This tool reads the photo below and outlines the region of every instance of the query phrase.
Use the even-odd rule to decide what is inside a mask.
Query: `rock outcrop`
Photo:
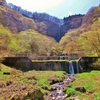
[[[80,27],[82,23],[82,19],[84,15],[75,15],[67,17],[63,19],[60,19],[54,16],[48,15],[50,14],[42,13],[32,12],[25,10],[20,7],[17,6],[10,3],[9,5],[8,3],[9,8],[6,11],[4,10],[3,9],[1,15],[0,20],[3,24],[3,25],[8,27],[12,32],[18,32],[23,31],[29,29],[33,29],[38,31],[39,33],[52,37],[58,41],[61,39],[61,38],[68,30]],[[7,2],[5,0],[2,1],[5,2],[3,1]]]
[[[42,13],[32,12],[25,10],[20,7],[17,6],[10,3],[8,5],[11,9],[15,10],[20,13],[24,16],[32,19],[35,21],[37,27],[37,31],[42,34],[46,34],[45,35],[55,38],[58,42],[60,38],[58,35],[59,31],[59,26],[60,26],[64,24],[63,19],[60,19],[56,17],[52,16],[48,15],[50,14]]]
[[[23,15],[28,17],[31,18],[33,17],[33,13],[23,9],[19,6],[14,5],[11,3],[9,3],[8,6],[14,10],[15,10],[20,13],[23,14]]]
[[[61,37],[70,29],[74,29],[80,27],[82,23],[82,18],[83,20],[84,15],[78,14],[80,15],[74,15],[64,18],[64,25],[61,26],[61,36],[59,37]]]
[[[91,7],[87,12],[88,13],[92,11],[92,10],[96,8],[95,6]]]
[[[47,20],[59,25],[63,25],[63,19],[60,19],[54,16],[52,16],[46,13],[42,13],[32,12],[25,10],[18,6],[14,5],[11,3],[9,3],[8,6],[13,9],[19,12],[25,16],[30,17],[28,18],[32,18],[37,21]]]

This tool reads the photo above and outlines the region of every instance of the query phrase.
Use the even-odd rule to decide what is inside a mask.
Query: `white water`
[[[74,74],[74,69],[72,61],[69,61],[69,74]]]
[[[66,99],[68,95],[63,92],[63,88],[65,88],[66,84],[68,84],[74,81],[75,80],[75,76],[73,75],[66,75],[65,79],[61,82],[56,83],[51,85],[51,87],[55,90],[52,90],[51,89],[50,94],[45,96],[45,100],[65,100]],[[75,100],[76,100],[76,99],[75,98]]]

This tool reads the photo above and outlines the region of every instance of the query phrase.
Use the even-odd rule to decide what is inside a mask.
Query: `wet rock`
[[[84,87],[80,86],[75,88],[78,92],[79,91],[83,93],[87,91],[86,90]]]
[[[55,100],[55,97],[52,97],[52,100]]]
[[[65,94],[63,97],[63,99],[67,98],[68,96],[68,94]]]
[[[65,82],[60,82],[59,85],[63,85],[64,83]]]
[[[54,84],[59,82],[60,81],[54,80],[52,80],[51,84]]]
[[[57,88],[53,87],[49,90],[52,91],[57,90],[55,89]]]
[[[67,84],[68,84],[73,81],[74,81],[75,77],[74,75],[70,75],[66,76],[64,80],[62,81],[64,82],[59,82],[51,85],[52,89],[51,87],[52,90],[48,96],[47,96],[46,100],[64,100],[68,97],[68,94],[65,94],[63,91],[63,90],[66,85]],[[51,96],[51,99],[50,98]]]

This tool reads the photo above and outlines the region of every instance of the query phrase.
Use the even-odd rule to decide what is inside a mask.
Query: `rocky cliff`
[[[20,7],[14,5],[10,3],[10,4],[7,5],[10,7],[7,12],[3,12],[3,16],[4,16],[3,20],[6,19],[8,20],[5,20],[4,24],[10,28],[11,30],[19,32],[25,30],[29,28],[37,30],[39,33],[47,35],[54,38],[55,38],[58,42],[61,38],[68,30],[76,28],[80,26],[81,26],[82,22],[82,19],[84,15],[76,15],[67,17],[63,19],[60,19],[58,18],[45,13],[29,12],[31,11],[24,10]]]
[[[62,37],[69,29],[73,29],[77,28],[81,26],[84,15],[78,14],[80,15],[74,15],[67,17],[64,18],[64,23],[61,27],[61,36],[59,37]]]
[[[14,5],[11,3],[9,3],[8,6],[13,9],[19,12],[25,16],[35,19],[37,21],[47,20],[50,21],[59,25],[63,25],[63,19],[60,19],[54,16],[52,16],[46,13],[42,13],[32,12],[25,10],[18,6]]]

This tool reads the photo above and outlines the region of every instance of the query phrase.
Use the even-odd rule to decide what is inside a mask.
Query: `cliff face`
[[[56,17],[48,15],[50,14],[43,13],[39,13],[35,12],[33,13],[26,10],[24,10],[20,7],[17,6],[10,3],[9,6],[11,8],[14,10],[15,10],[20,13],[24,16],[25,16],[34,20],[36,24],[37,28],[37,31],[41,33],[41,34],[45,34],[45,35],[55,38],[58,42],[59,40],[60,37],[58,36],[59,26],[64,24],[64,23],[63,19],[59,19]]]
[[[32,12],[25,10],[18,6],[14,5],[10,3],[9,2],[8,6],[13,9],[17,11],[18,12],[19,12],[23,15],[30,18],[34,19],[36,21],[41,21],[45,20],[52,21],[50,22],[60,25],[64,24],[63,23],[63,19],[60,19],[54,16],[52,16],[46,13],[42,13]]]
[[[61,27],[61,36],[59,37],[62,37],[69,29],[73,29],[77,28],[81,26],[84,15],[80,15],[79,13],[79,15],[75,15],[64,18],[64,23]]]
[[[0,20],[3,25],[8,27],[12,32],[18,32],[23,31],[28,29],[32,29],[36,30],[42,34],[55,38],[58,42],[64,34],[69,30],[81,26],[83,15],[76,15],[64,18],[65,19],[60,19],[58,18],[45,13],[39,13],[35,12],[33,13],[26,10],[24,10],[20,7],[16,6],[12,4],[8,4],[9,7],[6,9],[4,6],[5,4],[7,7],[7,4],[5,0],[2,1],[6,3],[3,3],[3,7],[2,9],[1,7]],[[0,4],[2,4],[1,2]]]

